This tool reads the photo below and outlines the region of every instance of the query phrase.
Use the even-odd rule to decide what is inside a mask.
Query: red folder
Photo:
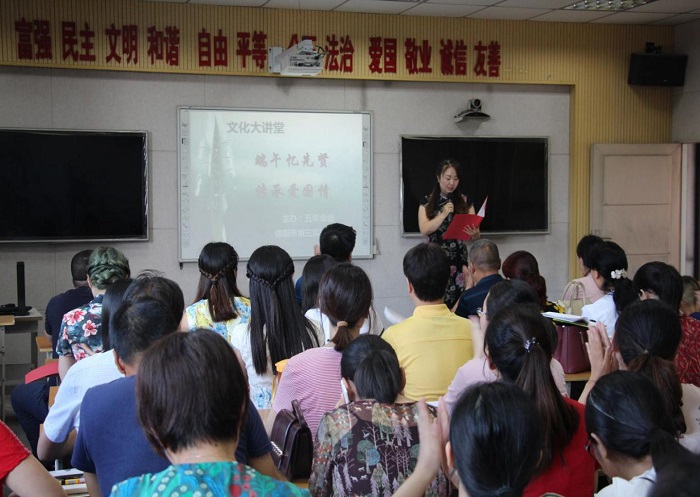
[[[485,217],[474,214],[455,214],[453,219],[443,237],[445,239],[470,240],[471,236],[466,232],[466,228],[470,226],[478,227]]]

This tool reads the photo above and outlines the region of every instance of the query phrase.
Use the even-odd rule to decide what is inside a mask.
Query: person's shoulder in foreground
[[[131,496],[147,496],[152,497],[178,495],[205,495],[258,496],[309,496],[308,491],[300,489],[290,482],[283,482],[263,475],[248,466],[234,462],[212,462],[208,463],[174,465],[157,474],[148,474],[125,481],[114,486],[111,493],[112,497]]]

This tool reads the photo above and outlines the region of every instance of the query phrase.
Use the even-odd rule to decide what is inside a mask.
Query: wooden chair
[[[46,355],[45,359],[47,361],[52,358],[53,349],[51,339],[48,335],[39,335],[35,338],[35,342],[37,346],[38,353],[42,355],[42,353]]]

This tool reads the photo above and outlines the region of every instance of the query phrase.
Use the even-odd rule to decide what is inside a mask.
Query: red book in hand
[[[485,217],[475,214],[455,214],[452,221],[442,238],[445,239],[470,240],[471,236],[466,231],[467,226],[475,228],[479,227],[484,218]]]

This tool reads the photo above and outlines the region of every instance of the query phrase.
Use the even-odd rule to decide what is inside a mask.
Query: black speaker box
[[[631,55],[628,79],[628,84],[632,85],[649,86],[683,86],[685,79],[685,73],[687,61],[687,55],[679,54],[666,54],[640,53]]]

